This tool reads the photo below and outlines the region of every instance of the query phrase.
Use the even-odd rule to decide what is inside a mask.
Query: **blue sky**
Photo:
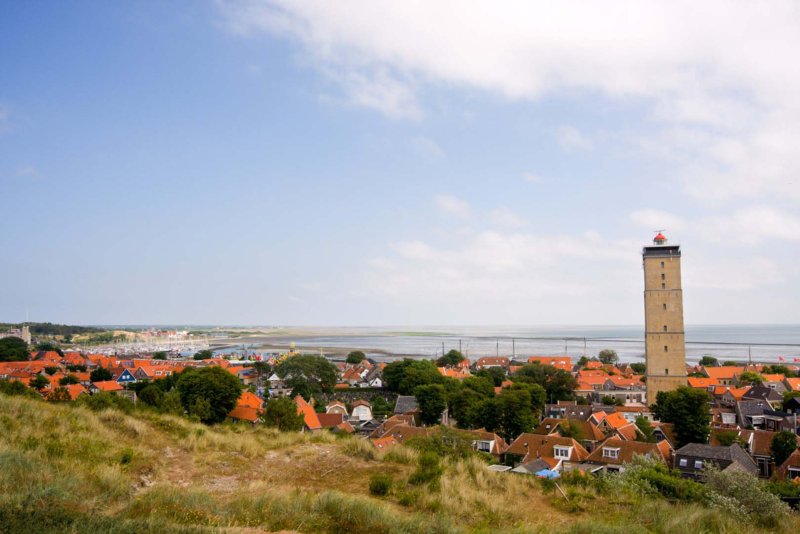
[[[0,239],[0,319],[87,323],[295,324],[304,325],[467,324],[636,324],[642,322],[640,249],[660,227],[683,246],[686,319],[689,323],[800,323],[794,279],[800,248],[800,104],[800,72],[794,59],[800,50],[800,13],[793,3],[773,3],[770,11],[746,4],[620,3],[612,7],[541,3],[458,4],[433,2],[151,2],[12,3],[4,6],[0,24]]]

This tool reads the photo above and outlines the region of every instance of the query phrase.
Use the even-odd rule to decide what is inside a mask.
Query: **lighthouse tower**
[[[681,253],[679,245],[671,245],[660,230],[655,237],[651,246],[646,246],[642,249],[644,277],[646,374],[647,404],[654,404],[658,391],[670,391],[687,384],[685,361],[685,341],[681,277]]]

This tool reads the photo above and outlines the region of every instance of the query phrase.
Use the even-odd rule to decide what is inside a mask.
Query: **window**
[[[661,287],[663,289],[665,289],[665,283],[662,282]]]
[[[489,441],[476,441],[475,443],[476,447],[475,447],[478,451],[485,452],[491,452],[491,442]]]
[[[665,367],[664,374],[667,375],[669,374],[669,370],[666,368]]]
[[[682,467],[687,467],[688,462],[686,458],[681,458],[679,461],[679,466]]]
[[[665,275],[663,272],[661,275],[661,279],[662,281],[665,280]]]
[[[554,454],[555,458],[557,458],[568,459],[570,455],[570,447],[565,447],[557,446],[555,447],[554,448]]]
[[[666,344],[664,347],[664,352],[668,352],[668,347]]]
[[[694,468],[697,469],[702,469],[703,467],[703,461],[699,460],[695,460],[694,464]]]
[[[667,310],[667,305],[668,304],[664,303],[661,305],[663,306],[663,310]]]
[[[603,457],[605,458],[618,459],[619,455],[619,448],[615,448],[605,447],[603,449]]]
[[[660,263],[661,268],[664,268],[665,267],[665,263],[666,262],[662,261]]]
[[[667,325],[663,325],[663,331],[666,332],[667,332]]]

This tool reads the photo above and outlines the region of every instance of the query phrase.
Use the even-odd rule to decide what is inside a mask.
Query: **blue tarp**
[[[561,475],[557,472],[549,469],[544,469],[535,473],[535,476],[544,478],[553,479],[561,477],[559,476]]]

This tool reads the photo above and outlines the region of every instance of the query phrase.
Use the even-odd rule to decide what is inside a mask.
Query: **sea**
[[[568,355],[576,359],[584,355],[592,357],[602,350],[611,349],[617,352],[622,362],[644,361],[644,326],[626,326],[475,326],[355,327],[292,329],[292,335],[248,338],[218,348],[217,352],[241,352],[267,354],[288,349],[292,343],[300,351],[338,355],[350,350],[361,350],[376,361],[387,361],[404,357],[434,358],[452,349],[457,349],[473,360],[483,356],[512,356],[522,359],[535,355],[545,356]],[[726,361],[749,361],[764,363],[800,363],[800,325],[687,325],[685,329],[687,362],[692,363],[707,355]]]

